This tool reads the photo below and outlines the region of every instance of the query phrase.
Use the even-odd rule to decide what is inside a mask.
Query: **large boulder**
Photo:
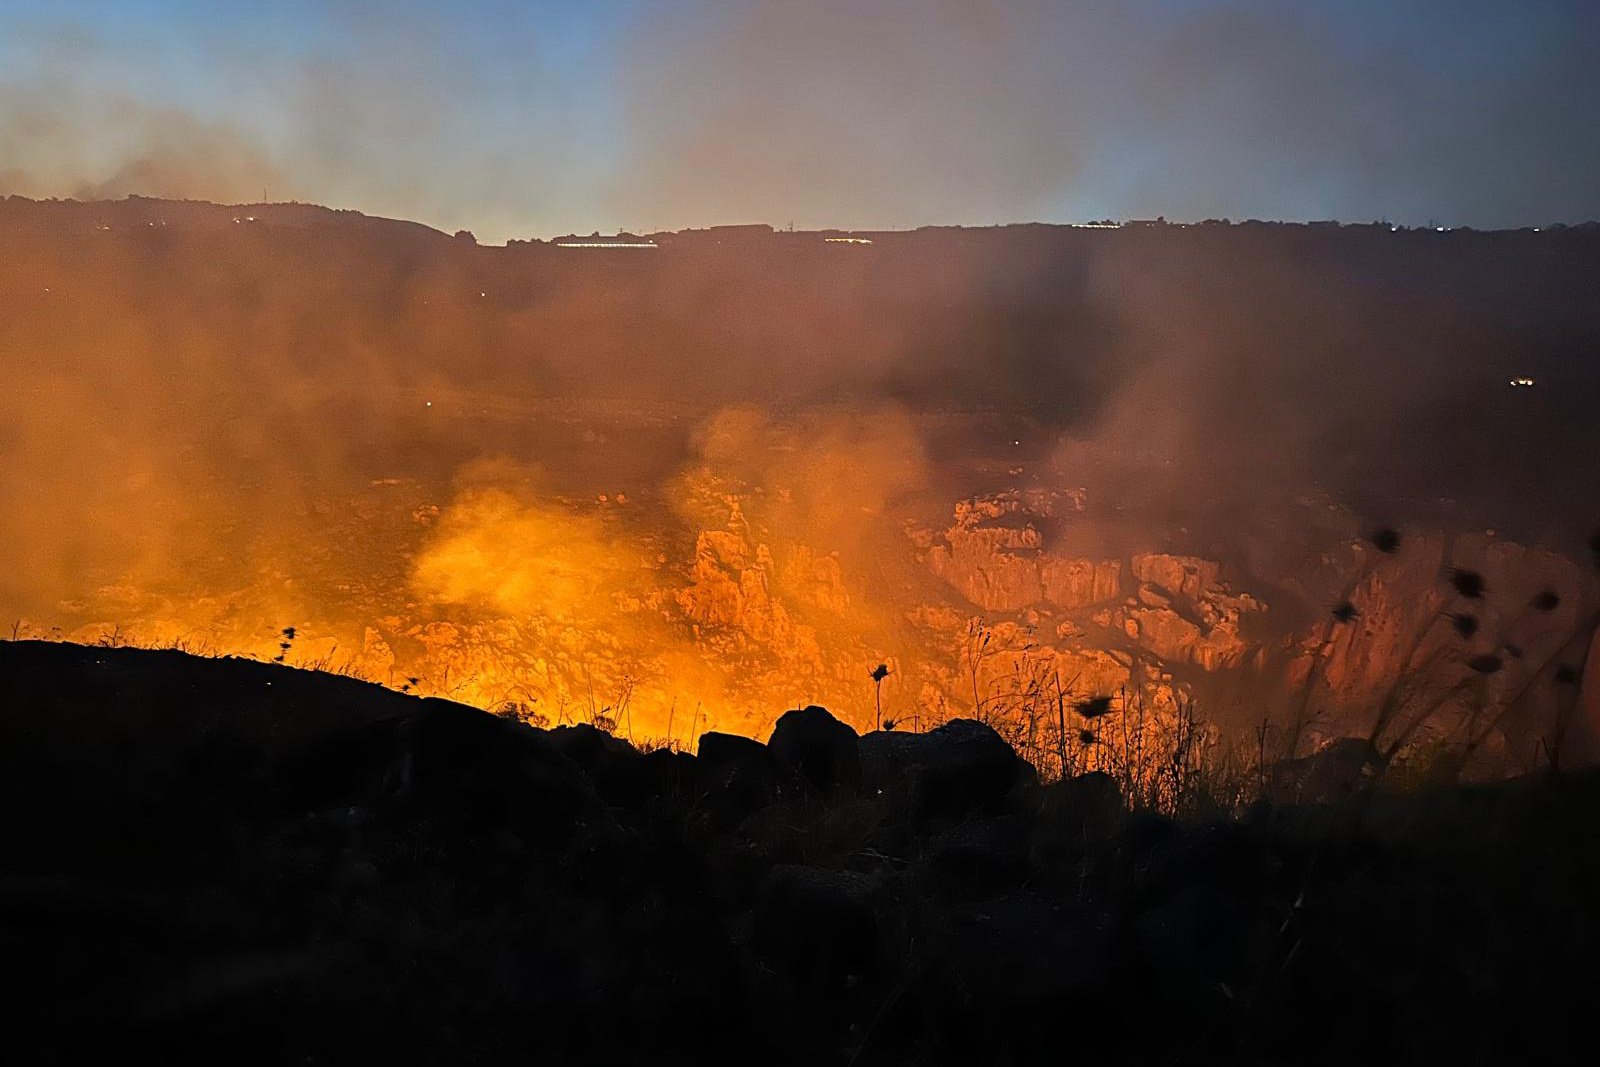
[[[955,719],[925,734],[876,732],[863,737],[860,744],[869,787],[880,790],[908,791],[914,816],[958,818],[978,809],[994,807],[1031,775],[1031,768],[994,729],[975,720]]]
[[[890,790],[905,780],[913,766],[919,763],[918,755],[927,747],[926,734],[901,731],[880,731],[867,732],[858,739],[858,750],[862,771],[863,788],[869,793],[875,794]]]
[[[701,734],[697,746],[697,757],[706,768],[717,768],[752,763],[770,763],[770,752],[766,745],[752,738],[714,731]]]
[[[611,760],[635,757],[639,754],[630,743],[590,724],[581,724],[559,726],[549,731],[547,735],[551,744],[587,771],[600,766]]]
[[[660,769],[646,766],[639,752],[628,742],[590,724],[576,724],[556,727],[547,734],[552,746],[579,766],[592,783],[596,791],[608,804],[631,806],[643,801],[659,776],[650,772]]]
[[[699,790],[702,780],[701,767],[694,755],[665,748],[659,748],[641,754],[633,763],[634,772],[629,779],[630,790],[624,801],[633,806],[644,806],[669,798],[682,798],[694,795]]]
[[[424,700],[423,710],[406,724],[400,742],[398,777],[401,788],[441,814],[481,828],[493,826],[509,830],[530,844],[559,844],[567,841],[575,825],[601,815],[599,800],[583,771],[554,744],[546,733],[446,701]]]
[[[698,744],[699,781],[708,812],[719,825],[732,825],[753,812],[773,803],[778,797],[780,783],[773,755],[767,746],[751,738],[717,732],[702,734]]]
[[[823,795],[858,789],[861,783],[861,768],[856,731],[832,716],[825,708],[814,706],[787,711],[777,722],[767,746],[782,766],[796,774],[813,789]]]

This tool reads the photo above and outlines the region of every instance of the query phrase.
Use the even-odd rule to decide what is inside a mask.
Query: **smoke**
[[[1216,227],[1179,231],[922,233],[840,248],[797,236],[743,246],[686,239],[638,258],[552,258],[553,249],[484,249],[411,228],[282,207],[254,226],[193,204],[8,205],[0,293],[0,612],[84,635],[118,622],[151,639],[199,633],[222,649],[273,654],[281,627],[296,626],[302,655],[334,656],[374,677],[489,705],[514,702],[550,719],[633,713],[642,734],[718,723],[755,732],[781,707],[812,701],[860,712],[877,662],[895,664],[884,694],[893,707],[949,681],[912,664],[968,610],[914,562],[915,537],[944,529],[955,499],[996,488],[1089,488],[1090,517],[1052,534],[1098,556],[1158,546],[1216,554],[1257,535],[1316,552],[1303,498],[1397,522],[1452,497],[1455,519],[1541,537],[1600,493],[1590,466],[1594,264],[1513,238],[1347,235]],[[1456,205],[1489,218],[1523,190],[1560,204],[1569,176],[1595,172],[1564,108],[1546,124],[1519,124],[1507,101],[1538,101],[1516,68],[1441,104],[1446,81],[1324,34],[1296,8],[1194,8],[1175,22],[1139,5],[703,3],[644,16],[619,78],[621,155],[595,152],[576,109],[555,119],[536,101],[563,96],[547,48],[519,67],[513,38],[488,63],[460,28],[417,7],[376,28],[354,7],[337,9],[356,53],[255,60],[219,38],[244,87],[208,109],[134,79],[110,91],[116,50],[99,38],[60,37],[53,60],[0,77],[1,191],[254,199],[260,188],[489,230],[578,208],[672,224],[750,219],[859,226],[1073,213],[1115,184],[1111,213],[1295,214],[1369,212],[1376,203]],[[1505,181],[1475,147],[1500,140],[1573,167]],[[1561,47],[1550,76],[1576,93],[1594,76]],[[1504,379],[1523,373],[1560,384],[1508,399]]]
[[[660,12],[640,28],[630,62],[629,125],[634,150],[616,194],[627,213],[676,222],[797,219],[802,226],[870,227],[1088,216],[1439,219],[1481,225],[1522,225],[1597,214],[1600,203],[1582,184],[1600,174],[1600,155],[1584,131],[1600,78],[1582,56],[1597,27],[1593,4],[1543,3],[1508,16],[1441,3],[1376,6],[1336,18],[1305,4],[960,3],[709,0]]]
[[[868,667],[901,651],[894,599],[875,586],[898,553],[893,506],[925,484],[918,438],[905,415],[892,411],[810,413],[787,421],[747,407],[719,412],[698,426],[682,468],[667,481],[665,506],[619,493],[576,499],[554,490],[549,476],[523,461],[504,457],[470,463],[457,476],[458,489],[418,549],[408,588],[424,617],[441,613],[451,630],[432,658],[461,670],[462,649],[485,641],[500,653],[472,663],[470,696],[490,705],[519,696],[546,717],[628,714],[634,726],[665,737],[677,702],[694,702],[700,722],[759,732],[782,705],[804,697],[849,710],[859,706]],[[417,632],[423,643],[441,636],[437,625]]]
[[[562,83],[567,42],[528,12],[500,11],[498,32],[486,35],[475,22],[421,3],[388,4],[381,13],[365,4],[340,2],[254,14],[230,10],[117,14],[60,7],[29,18],[22,12],[0,16],[0,194],[93,199],[138,195],[237,203],[293,199],[359,207],[372,214],[422,219],[447,231],[469,226],[499,237],[524,232],[531,216],[587,223],[598,210],[578,197],[593,178],[552,165],[552,159],[590,163],[596,150]]]
[[[642,29],[628,68],[628,118],[635,156],[621,176],[618,198],[627,213],[653,219],[800,221],[802,225],[857,226],[1025,218],[1051,213],[1054,199],[1070,186],[1088,146],[1069,101],[1073,70],[1053,56],[1048,6],[1033,4],[888,2],[864,5],[827,1],[818,4],[708,3],[656,13]]]
[[[127,94],[98,94],[64,74],[51,73],[33,82],[18,84],[0,81],[0,158],[8,162],[0,171],[0,195],[69,196],[84,200],[118,199],[131,194],[179,199],[209,199],[226,202],[255,201],[268,186],[284,191],[288,183],[254,136],[224,121],[203,119],[184,109],[154,105]]]
[[[1600,29],[1598,9],[1583,0],[1548,0],[1506,8],[1425,0],[1402,4],[1046,2],[1042,0],[699,1],[665,6],[445,11],[416,3],[390,5],[379,19],[364,5],[342,3],[294,12],[299,32],[288,35],[240,12],[163,13],[123,26],[102,13],[10,19],[0,94],[0,191],[59,196],[154,195],[252,201],[260,191],[473,230],[485,238],[597,228],[676,228],[739,221],[873,227],[1095,217],[1390,218],[1487,226],[1528,225],[1600,215],[1600,149],[1587,132],[1600,80],[1585,48]]]
[[[881,519],[898,504],[929,487],[931,475],[923,441],[908,412],[892,407],[868,407],[854,411],[814,410],[786,418],[749,406],[720,411],[696,429],[690,476],[708,471],[734,485],[774,488],[773,498],[762,503],[762,520],[798,543],[812,544],[828,552],[860,547],[859,538],[881,536],[871,519]]]

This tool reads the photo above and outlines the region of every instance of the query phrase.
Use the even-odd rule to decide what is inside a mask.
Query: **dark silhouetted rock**
[[[707,732],[698,739],[697,756],[707,767],[722,767],[749,761],[766,761],[771,757],[767,746],[754,739],[739,735],[716,732]]]
[[[1376,749],[1368,740],[1361,738],[1340,738],[1330,742],[1317,752],[1305,757],[1281,761],[1272,767],[1267,782],[1267,795],[1275,804],[1330,804],[1346,800],[1374,778],[1383,761]]]
[[[775,802],[779,794],[779,776],[771,750],[759,741],[737,735],[709,732],[699,739],[699,781],[706,809],[717,826],[730,827],[748,815]]]
[[[874,731],[861,736],[858,742],[858,749],[862,770],[864,788],[870,793],[882,792],[903,781],[911,768],[917,761],[917,755],[926,745],[924,734],[901,731]]]
[[[636,758],[640,753],[628,742],[589,724],[559,726],[546,732],[550,742],[555,749],[568,757],[587,772],[603,769],[618,760]]]
[[[1030,849],[1033,826],[1021,816],[1010,816],[959,823],[935,838],[930,851],[929,865],[935,890],[963,899],[983,899],[1021,889],[1033,872]]]
[[[633,806],[647,805],[659,799],[687,796],[697,791],[702,781],[702,768],[698,760],[690,754],[663,748],[643,753],[634,763],[633,788],[626,801]]]
[[[863,763],[870,788],[886,790],[903,787],[909,792],[913,814],[922,817],[958,817],[979,808],[996,805],[1017,786],[1033,779],[1032,770],[993,729],[974,720],[956,719],[924,734],[873,733],[862,739]]]
[[[423,710],[407,724],[402,762],[409,765],[409,786],[465,824],[508,828],[532,845],[564,843],[577,823],[600,812],[598,798],[583,771],[540,731],[472,709],[442,701],[423,700]]]
[[[611,804],[627,806],[644,801],[648,793],[649,769],[642,765],[641,754],[628,742],[590,724],[558,726],[547,734],[553,747],[573,761],[587,776],[602,799]]]
[[[861,781],[861,769],[856,731],[832,716],[826,709],[814,705],[788,711],[778,719],[768,743],[769,748],[781,765],[797,774],[819,793],[829,795],[839,791],[859,789]]]
[[[839,984],[870,971],[877,944],[877,919],[874,906],[874,883],[869,877],[855,872],[796,865],[775,866],[760,887],[753,914],[754,945],[765,961],[786,966],[804,984],[828,986]]]
[[[1042,788],[1041,813],[1058,831],[1071,837],[1092,840],[1104,839],[1115,831],[1127,814],[1120,788],[1116,780],[1104,772],[1096,771],[1050,783]]]

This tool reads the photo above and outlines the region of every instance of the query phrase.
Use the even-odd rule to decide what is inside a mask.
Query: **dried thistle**
[[[1468,660],[1468,665],[1473,671],[1486,675],[1491,675],[1498,672],[1503,665],[1502,661],[1498,656],[1491,654],[1483,654],[1475,656]]]
[[[1076,709],[1081,716],[1086,719],[1095,719],[1105,715],[1111,710],[1112,696],[1097,696],[1076,705]]]
[[[1452,586],[1459,595],[1468,599],[1481,599],[1484,594],[1486,587],[1482,576],[1478,572],[1466,569],[1456,568],[1451,573],[1450,582]]]

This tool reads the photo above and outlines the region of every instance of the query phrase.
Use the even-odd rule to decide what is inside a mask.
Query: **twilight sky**
[[[201,0],[0,0],[0,194],[119,197],[131,193],[236,201],[295,198],[474,231],[485,242],[578,230],[655,229],[737,222],[856,227],[1133,217],[1332,218],[1497,227],[1600,218],[1600,0],[591,0],[212,3]]]

